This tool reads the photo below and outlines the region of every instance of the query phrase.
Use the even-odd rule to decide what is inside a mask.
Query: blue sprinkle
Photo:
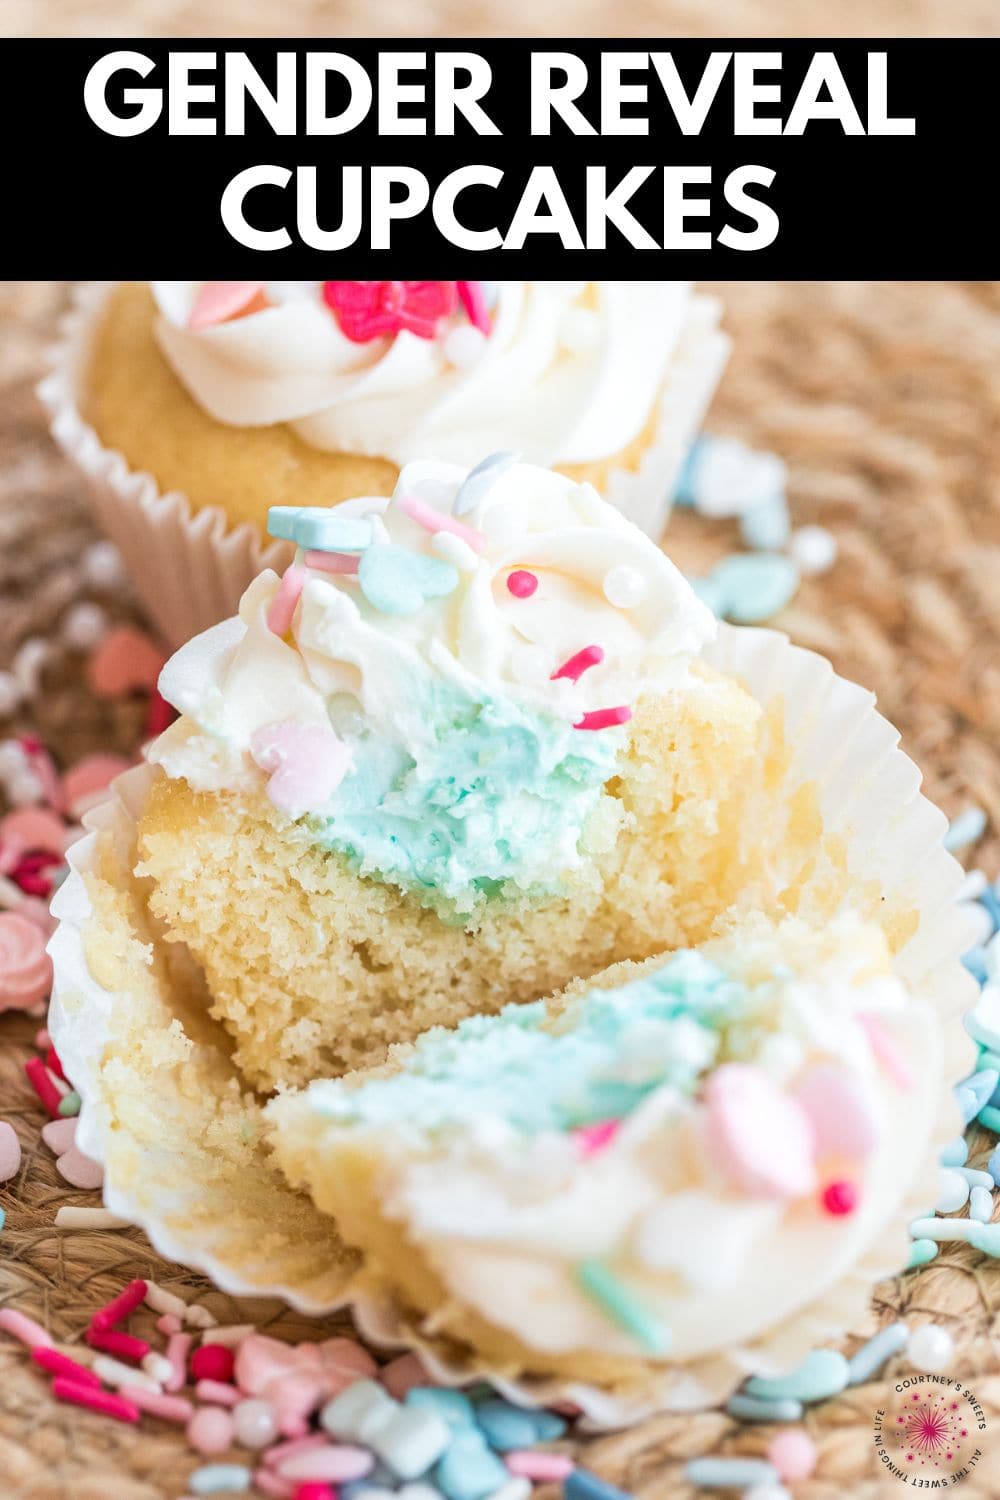
[[[595,1256],[579,1263],[576,1268],[576,1279],[581,1287],[604,1311],[611,1320],[631,1335],[642,1348],[653,1354],[663,1354],[669,1346],[669,1336],[666,1329],[644,1304],[611,1269]]]
[[[992,1191],[993,1181],[991,1174],[987,1171],[965,1167],[957,1169],[961,1176],[965,1178],[971,1187],[980,1186]]]
[[[972,1188],[969,1203],[969,1218],[984,1224],[989,1223],[992,1218],[993,1206],[993,1199],[992,1192],[983,1185],[977,1185]]]
[[[740,530],[744,543],[755,550],[775,552],[786,546],[790,533],[790,521],[787,503],[784,495],[780,493],[742,513],[740,517]]]
[[[781,611],[793,598],[799,584],[799,572],[794,562],[784,555],[768,552],[735,554],[722,560],[709,576],[722,590],[725,598],[724,613],[726,618],[737,624],[753,624],[765,621]]]
[[[553,1413],[520,1407],[498,1397],[493,1397],[476,1405],[475,1419],[492,1447],[498,1451],[505,1452],[532,1447],[537,1443],[554,1441],[563,1435],[567,1424]]]
[[[196,1470],[188,1477],[187,1486],[194,1495],[207,1495],[223,1492],[232,1492],[243,1493],[249,1490],[252,1478],[252,1471],[247,1466],[232,1464],[217,1464],[204,1466]]]
[[[429,599],[449,595],[459,584],[459,574],[451,564],[439,559],[412,552],[394,545],[381,543],[371,546],[361,556],[358,577],[362,591],[370,604],[384,614],[406,616],[416,613]]]
[[[987,1170],[993,1179],[995,1184],[1000,1185],[1000,1144],[998,1144],[992,1152],[987,1165]]]
[[[1000,1222],[987,1224],[980,1224],[972,1222],[968,1236],[968,1242],[979,1252],[995,1258],[1000,1258]]]
[[[988,886],[978,897],[980,903],[989,913],[995,929],[1000,929],[1000,899],[994,886]]]
[[[6,1211],[0,1206],[0,1231],[2,1231],[4,1227],[6,1219]]]
[[[338,515],[335,509],[311,507],[276,506],[270,508],[268,514],[268,531],[270,535],[293,542],[298,546],[308,550],[362,552],[373,543],[373,529],[371,519]]]
[[[452,510],[453,516],[460,517],[472,511],[486,496],[498,478],[521,459],[521,453],[511,450],[500,450],[486,456],[468,472],[457,491]]]
[[[632,1496],[601,1479],[590,1471],[578,1467],[563,1481],[563,1500],[632,1500]]]
[[[985,831],[987,823],[987,814],[981,807],[973,806],[964,810],[950,824],[943,841],[946,849],[953,851],[963,849],[977,842]]]
[[[985,948],[980,945],[976,945],[962,956],[962,963],[981,986],[986,984],[987,976]]]
[[[745,1393],[766,1399],[788,1397],[809,1403],[825,1399],[842,1391],[848,1383],[849,1375],[848,1362],[842,1354],[832,1349],[815,1349],[793,1370],[785,1375],[771,1378],[753,1377],[746,1384]]]
[[[905,1271],[911,1270],[927,1264],[939,1254],[938,1244],[932,1239],[925,1237],[915,1239],[911,1245]]]
[[[904,1322],[896,1322],[881,1330],[858,1349],[848,1362],[848,1385],[853,1386],[864,1383],[877,1373],[891,1357],[902,1350],[908,1339],[908,1329]]]
[[[968,1077],[955,1086],[954,1096],[964,1123],[969,1124],[988,1103],[1000,1079],[1000,1075],[994,1069],[981,1069]]]
[[[696,595],[718,618],[722,618],[725,613],[726,603],[726,595],[722,584],[711,575],[701,577],[689,577],[688,581]]]
[[[968,1158],[968,1146],[964,1136],[958,1136],[944,1146],[941,1150],[939,1159],[941,1166],[955,1168],[963,1166]]]
[[[437,1413],[451,1429],[474,1428],[476,1423],[476,1414],[467,1395],[459,1391],[433,1387],[413,1387],[405,1395],[404,1404],[408,1406],[429,1409]]]
[[[796,1422],[802,1418],[804,1409],[802,1403],[790,1398],[766,1400],[737,1392],[730,1398],[725,1407],[726,1413],[741,1421],[770,1423],[781,1422]]]
[[[683,508],[690,508],[695,504],[696,480],[697,470],[709,439],[702,438],[697,440],[687,449],[681,469],[676,481],[673,499],[676,505]]]
[[[685,1467],[685,1474],[689,1482],[695,1485],[708,1488],[741,1489],[756,1485],[777,1484],[779,1480],[778,1470],[765,1460],[742,1458],[718,1458],[706,1457],[688,1461]]]
[[[987,1106],[980,1110],[976,1117],[979,1123],[983,1125],[994,1134],[1000,1135],[1000,1109]]]
[[[452,1439],[446,1452],[432,1471],[431,1480],[449,1500],[483,1500],[511,1480],[509,1472],[503,1463],[490,1451],[482,1434],[472,1427],[453,1431]]]

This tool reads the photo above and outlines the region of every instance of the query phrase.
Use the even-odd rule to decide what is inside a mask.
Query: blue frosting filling
[[[400,1073],[351,1088],[341,1083],[316,1084],[310,1094],[318,1111],[351,1124],[402,1124],[430,1132],[457,1128],[488,1115],[498,1116],[528,1135],[545,1130],[564,1130],[629,1114],[652,1091],[667,1084],[686,1094],[694,1091],[701,1076],[717,1062],[723,1030],[746,1011],[746,991],[696,951],[683,949],[657,970],[609,990],[593,989],[571,1002],[563,1015],[548,1023],[545,1002],[508,1006],[498,1016],[469,1018],[452,1031],[436,1028],[419,1039]]]

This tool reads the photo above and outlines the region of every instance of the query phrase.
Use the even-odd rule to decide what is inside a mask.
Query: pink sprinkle
[[[144,1387],[123,1386],[119,1391],[122,1396],[143,1411],[167,1421],[185,1424],[190,1421],[194,1412],[193,1404],[187,1398],[152,1391]]]
[[[112,782],[129,768],[131,763],[123,757],[109,754],[96,753],[84,758],[64,774],[62,781],[63,789],[68,807],[74,817],[79,817],[85,811],[103,798]]]
[[[359,570],[360,559],[358,555],[310,550],[304,554],[304,563],[306,567],[332,574],[355,575]]]
[[[297,1487],[294,1481],[284,1479],[275,1472],[261,1468],[254,1472],[253,1479],[254,1487],[266,1496],[271,1497],[275,1500],[296,1500],[304,1487]]]
[[[273,1467],[280,1464],[284,1459],[293,1457],[301,1453],[307,1453],[328,1446],[328,1439],[324,1433],[317,1433],[287,1441],[276,1445],[267,1450],[263,1455],[263,1463]]]
[[[444,514],[413,495],[404,495],[395,502],[397,508],[430,533],[447,532],[460,538],[476,552],[481,552],[487,542],[483,534],[451,516]]]
[[[41,1028],[35,1035],[33,1044],[39,1051],[45,1051],[51,1044],[51,1038],[47,1028]]]
[[[63,821],[52,812],[38,807],[25,807],[11,810],[0,821],[0,842],[18,841],[25,850],[43,850],[52,854],[61,860],[66,847],[68,829]]]
[[[118,1420],[135,1423],[139,1421],[140,1415],[137,1406],[119,1396],[57,1376],[52,1382],[52,1391],[58,1400],[85,1407]]]
[[[910,1067],[883,1026],[881,1020],[869,1012],[858,1012],[858,1019],[866,1032],[875,1058],[901,1091],[908,1091],[912,1089],[914,1080]]]
[[[257,729],[251,737],[250,752],[257,765],[268,774],[267,795],[276,807],[293,819],[322,806],[331,796],[346,774],[351,762],[350,752],[332,728],[286,720],[269,724]]]
[[[195,1386],[195,1393],[199,1400],[208,1403],[229,1407],[234,1406],[243,1398],[241,1393],[234,1385],[208,1378],[203,1378],[198,1380]]]
[[[509,592],[517,598],[527,598],[532,596],[538,588],[538,580],[536,575],[526,569],[516,569],[509,574],[506,581]]]
[[[206,281],[202,285],[188,319],[188,328],[197,331],[264,308],[267,304],[264,294],[264,283],[260,281]]]
[[[99,1388],[102,1382],[91,1370],[52,1347],[44,1346],[36,1346],[32,1351],[32,1358],[41,1367],[51,1374],[65,1377],[79,1384]]]
[[[506,1453],[505,1462],[508,1469],[514,1476],[540,1482],[560,1481],[566,1478],[575,1468],[574,1462],[568,1455],[536,1450],[519,1450]]]
[[[186,1382],[187,1374],[187,1355],[193,1341],[192,1335],[181,1332],[169,1337],[165,1353],[173,1368],[174,1373],[165,1383],[166,1390],[172,1393],[181,1389]]]
[[[62,1118],[59,1113],[59,1106],[62,1096],[54,1081],[48,1072],[41,1058],[33,1058],[24,1064],[24,1070],[38,1098],[52,1119]]]
[[[309,1481],[344,1483],[361,1478],[371,1472],[375,1462],[374,1455],[366,1449],[343,1445],[324,1444],[316,1449],[286,1458],[277,1465],[277,1470],[283,1477]]]
[[[458,294],[471,324],[482,332],[487,335],[492,331],[482,281],[458,280],[456,284]]]
[[[117,1297],[93,1314],[91,1326],[110,1326],[125,1320],[144,1300],[148,1290],[146,1280],[136,1279],[129,1283]]]
[[[53,1340],[45,1329],[38,1323],[26,1315],[12,1308],[1,1308],[0,1313],[0,1331],[5,1331],[30,1349],[54,1347]]]
[[[789,1428],[776,1435],[766,1450],[767,1460],[772,1463],[783,1481],[794,1482],[809,1478],[816,1468],[817,1454],[815,1445],[808,1433],[802,1428]]]
[[[294,1493],[294,1500],[336,1500],[335,1492],[325,1484],[313,1482],[306,1482],[298,1487]]]
[[[296,608],[308,576],[306,568],[294,563],[286,570],[268,609],[267,616],[267,626],[276,636],[283,637],[290,629]]]
[[[616,707],[596,710],[584,713],[583,718],[572,727],[581,730],[599,730],[605,728],[624,724],[630,721],[632,717],[632,709],[625,705]]]
[[[190,1358],[190,1371],[194,1381],[231,1382],[234,1368],[234,1356],[231,1350],[220,1344],[207,1344],[196,1350]]]
[[[410,1353],[395,1359],[384,1366],[379,1372],[379,1376],[384,1386],[397,1401],[402,1401],[411,1388],[436,1384],[417,1355]]]
[[[233,1420],[229,1413],[219,1407],[205,1406],[195,1411],[186,1428],[186,1435],[189,1443],[199,1453],[207,1456],[223,1453],[230,1447],[233,1441]]]
[[[603,662],[605,654],[602,647],[596,644],[591,644],[582,649],[570,658],[552,674],[551,681],[565,678],[575,682],[590,668]]]
[[[843,1216],[851,1214],[857,1206],[859,1196],[857,1186],[849,1180],[840,1180],[828,1184],[822,1194],[822,1201],[825,1211],[832,1216]]]
[[[64,1154],[74,1146],[77,1123],[77,1119],[74,1117],[48,1121],[42,1128],[41,1134],[44,1142],[57,1156]]]
[[[156,1326],[161,1333],[168,1336],[176,1334],[180,1332],[183,1326],[180,1319],[175,1314],[164,1314],[157,1319]]]
[[[162,733],[178,716],[177,710],[163,696],[155,686],[150,695],[143,731],[143,739],[152,739]]]
[[[585,1159],[598,1153],[611,1143],[620,1128],[621,1121],[617,1119],[608,1120],[577,1128],[570,1132],[571,1137],[581,1156]]]
[[[96,1325],[92,1323],[85,1333],[86,1342],[92,1347],[106,1352],[119,1359],[140,1362],[151,1350],[149,1343],[126,1333],[120,1332],[103,1325]]]
[[[134,692],[153,692],[166,659],[164,651],[148,634],[132,626],[123,625],[112,630],[105,636],[87,661],[87,676],[91,687],[97,696],[108,699],[118,699]]]

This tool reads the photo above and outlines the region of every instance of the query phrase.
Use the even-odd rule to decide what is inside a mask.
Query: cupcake
[[[729,351],[714,300],[692,295],[687,282],[129,283],[86,289],[43,395],[53,413],[55,434],[88,473],[99,519],[125,552],[148,607],[174,644],[234,611],[240,594],[269,557],[264,542],[267,511],[274,504],[329,506],[361,494],[388,496],[406,462],[433,457],[470,467],[487,451],[505,448],[594,484],[654,536],[662,529],[673,484]]]
[[[905,1265],[907,1197],[927,1176],[943,1083],[937,1017],[892,975],[886,939],[877,927],[846,914],[821,927],[792,916],[773,924],[757,915],[702,947],[613,969],[550,999],[427,1033],[411,1046],[394,1048],[385,1067],[276,1099],[267,1109],[277,1159],[292,1183],[304,1185],[363,1259],[356,1283],[360,1294],[395,1303],[410,1326],[462,1347],[474,1364],[520,1376],[573,1378],[608,1386],[637,1380],[644,1365],[684,1366],[751,1353],[763,1335],[798,1318],[876,1245],[887,1274]]]
[[[612,963],[699,940],[764,871],[777,843],[803,863],[815,861],[808,810],[767,808],[768,828],[755,829],[746,805],[776,773],[781,751],[751,694],[696,660],[717,623],[667,557],[586,482],[496,456],[471,470],[420,461],[407,466],[391,499],[361,498],[331,509],[272,510],[271,529],[299,545],[284,577],[265,571],[246,593],[238,616],[182,647],[161,675],[160,690],[182,715],[148,751],[157,773],[137,826],[138,874],[165,940],[183,947],[204,974],[212,1012],[229,1030],[243,1076],[262,1091],[377,1063],[393,1042],[543,994]]]

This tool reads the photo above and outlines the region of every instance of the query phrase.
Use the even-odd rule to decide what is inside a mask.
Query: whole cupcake
[[[265,556],[265,515],[273,504],[329,506],[360,494],[389,495],[404,463],[430,457],[469,466],[488,451],[504,449],[591,482],[653,536],[662,529],[674,480],[720,374],[729,345],[717,328],[719,306],[679,282],[155,282],[86,289],[44,394],[54,414],[54,431],[91,478],[100,521],[124,549],[148,606],[174,644],[230,613],[263,561],[281,560],[281,551]]]

